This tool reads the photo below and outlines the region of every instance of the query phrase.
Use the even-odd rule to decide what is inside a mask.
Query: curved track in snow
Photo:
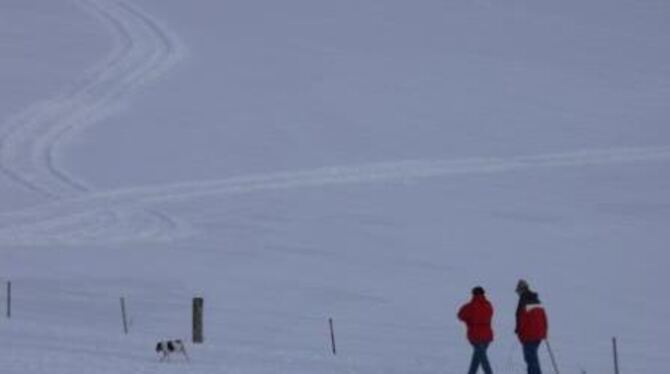
[[[471,158],[456,160],[417,160],[324,168],[291,172],[262,174],[208,181],[180,183],[160,186],[130,188],[89,194],[85,196],[7,215],[0,215],[0,243],[23,245],[35,245],[52,243],[79,244],[91,241],[102,242],[116,242],[133,241],[158,237],[135,217],[114,217],[95,215],[95,212],[109,206],[120,207],[122,212],[145,211],[167,204],[210,196],[230,196],[275,190],[386,182],[474,174],[491,174],[530,171],[536,169],[580,167],[643,162],[670,161],[670,146],[665,147],[621,148],[523,156],[506,158]],[[173,226],[172,238],[189,234],[183,227]]]
[[[140,87],[163,74],[183,55],[179,43],[146,14],[128,4],[116,1],[89,0],[79,2],[103,24],[113,35],[115,43],[112,53],[101,63],[70,89],[55,98],[36,104],[3,124],[0,136],[0,170],[14,180],[32,190],[53,198],[72,197],[91,189],[84,183],[71,176],[56,163],[58,146],[78,130],[99,123],[115,112],[125,99]]]
[[[141,10],[122,1],[108,0],[77,0],[78,4],[100,22],[112,34],[114,46],[110,54],[71,87],[56,97],[37,103],[5,122],[0,129],[0,171],[12,180],[28,189],[52,200],[78,197],[92,192],[90,187],[70,174],[58,164],[58,150],[61,145],[83,128],[101,123],[105,119],[116,112],[126,99],[143,86],[161,76],[184,55],[182,46],[170,32]],[[136,229],[148,236],[174,231],[175,222],[169,217],[157,212],[120,210],[116,207],[106,207],[93,216],[93,221],[103,222],[113,230],[117,226],[126,226],[128,221],[136,222]]]
[[[577,167],[639,162],[670,161],[670,146],[633,148],[618,148],[500,158],[472,158],[452,160],[415,160],[322,168],[234,177],[217,180],[179,183],[157,186],[136,187],[109,191],[97,191],[67,172],[58,162],[58,149],[83,128],[97,124],[118,110],[125,100],[143,86],[161,76],[183,56],[183,48],[176,38],[149,15],[121,0],[75,0],[111,32],[115,45],[109,56],[70,88],[57,97],[38,103],[4,123],[0,129],[0,171],[22,186],[49,198],[49,203],[20,211],[0,214],[0,245],[111,244],[120,242],[173,240],[190,234],[188,227],[158,210],[168,204],[210,196],[230,196],[275,190],[385,182],[473,174],[490,174],[525,171],[537,169]]]

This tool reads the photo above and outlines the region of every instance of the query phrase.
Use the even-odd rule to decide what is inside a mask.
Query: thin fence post
[[[617,341],[616,337],[613,337],[612,340],[613,352],[614,366],[614,370],[615,374],[619,374],[619,365],[618,352]]]
[[[120,300],[122,316],[122,319],[124,334],[128,335],[128,327],[126,310],[125,299],[124,297],[121,297]]]
[[[12,286],[11,281],[8,281],[7,284],[7,294],[6,311],[6,315],[9,320],[11,317],[11,284]]]
[[[331,318],[329,318],[330,335],[331,339],[331,346],[333,355],[337,355],[335,339],[334,328],[333,323],[333,319]]]
[[[192,312],[193,316],[193,324],[192,328],[193,330],[193,334],[192,338],[194,343],[203,343],[204,339],[203,330],[203,319],[204,299],[201,297],[194,297],[193,300]]]

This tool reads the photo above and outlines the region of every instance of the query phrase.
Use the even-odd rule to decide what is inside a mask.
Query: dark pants
[[[538,355],[538,351],[541,341],[538,342],[523,343],[523,347],[524,359],[527,365],[527,374],[542,374]]]
[[[487,349],[490,343],[471,343],[473,347],[473,354],[470,367],[468,374],[475,374],[481,364],[485,374],[493,374],[488,360],[487,353]]]

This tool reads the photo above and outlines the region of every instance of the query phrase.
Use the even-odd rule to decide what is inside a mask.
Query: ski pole
[[[545,339],[546,346],[550,357],[551,361],[555,374],[560,374],[558,368],[554,354],[549,341],[548,339]]]

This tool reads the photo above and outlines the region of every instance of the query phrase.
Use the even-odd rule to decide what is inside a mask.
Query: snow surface
[[[496,373],[525,373],[519,345],[513,333],[516,279],[525,277],[540,294],[550,317],[550,339],[562,373],[612,373],[611,337],[618,337],[622,373],[662,373],[670,367],[666,344],[670,303],[662,297],[669,281],[670,145],[670,2],[658,0],[565,0],[558,2],[522,0],[362,0],[193,0],[1,0],[0,13],[0,281],[12,281],[12,317],[0,319],[1,373],[463,373],[471,352],[455,314],[475,284],[484,286],[496,309],[496,339],[489,352]],[[192,362],[159,363],[153,349],[156,341],[169,338],[190,339],[190,303],[193,296],[205,297],[205,344],[187,346]],[[126,298],[131,333],[122,333],[119,297]],[[328,318],[334,318],[338,355],[331,355]],[[545,372],[553,372],[545,349],[540,353]],[[0,307],[4,314],[6,289],[2,286]]]

